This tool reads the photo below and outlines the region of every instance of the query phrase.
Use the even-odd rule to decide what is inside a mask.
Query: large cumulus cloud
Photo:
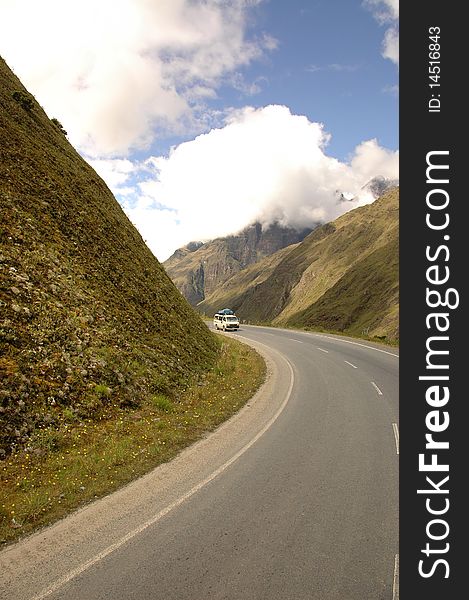
[[[275,221],[285,225],[301,227],[331,220],[350,209],[375,199],[363,187],[372,177],[380,176],[393,179],[398,177],[398,153],[380,147],[376,139],[361,143],[346,163],[327,155],[328,135],[321,124],[309,121],[305,116],[293,115],[286,106],[272,105],[256,109],[249,107],[233,112],[224,127],[214,129],[174,148],[168,157],[151,157],[139,168],[146,173],[135,198],[122,200],[130,217],[138,227],[152,249],[161,259],[165,259],[172,250],[192,240],[205,240],[232,233],[257,220],[267,225]]]

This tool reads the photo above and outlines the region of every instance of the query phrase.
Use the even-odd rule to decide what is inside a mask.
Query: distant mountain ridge
[[[247,227],[237,234],[215,239],[206,243],[192,242],[186,246],[175,251],[172,256],[163,263],[168,274],[181,292],[191,304],[195,306],[213,292],[223,283],[250,265],[256,263],[263,258],[269,256],[282,249],[303,239],[311,232],[311,228],[306,228],[301,231],[275,224],[264,229],[260,223],[256,223]]]
[[[249,321],[318,328],[379,337],[395,342],[398,338],[398,211],[399,189],[395,187],[390,189],[374,202],[346,213],[334,221],[318,227],[301,242],[286,248],[248,267],[227,280],[196,307],[202,312],[210,315],[221,306],[231,306],[241,318]]]

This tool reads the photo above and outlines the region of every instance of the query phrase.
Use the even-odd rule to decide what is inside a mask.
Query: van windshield
[[[238,321],[238,318],[234,316],[228,316],[226,317],[227,321]]]

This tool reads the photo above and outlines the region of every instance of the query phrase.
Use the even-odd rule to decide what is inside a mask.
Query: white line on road
[[[392,424],[395,439],[396,447],[396,452],[398,456],[399,454],[399,434],[398,425],[395,423]]]
[[[329,353],[329,351],[321,348],[319,347],[317,347],[317,349],[325,353]]]
[[[336,341],[338,341],[364,347],[370,349],[390,355],[399,358],[399,355],[391,352],[387,351],[371,346],[364,344],[359,343],[348,340],[341,339],[339,340],[336,338],[329,336],[321,334],[313,334],[315,335]]]
[[[183,495],[178,499],[171,503],[143,524],[126,535],[83,564],[57,580],[47,589],[35,596],[30,600],[41,600],[49,596],[69,582],[77,577],[103,559],[120,548],[133,538],[158,522],[166,515],[191,497],[226,470],[230,466],[235,462],[261,438],[276,421],[285,408],[290,398],[294,383],[295,377],[294,372],[289,360],[283,357],[287,363],[291,376],[289,388],[284,400],[278,410],[256,435],[256,436],[227,461],[206,478]]]
[[[396,554],[395,557],[394,566],[393,587],[393,591],[392,600],[399,600],[399,554]]]
[[[372,381],[371,383],[372,385],[376,390],[379,395],[383,395],[383,393],[380,389],[375,382]]]
[[[352,367],[356,369],[357,367],[358,369],[358,367],[348,361],[344,360],[346,361],[343,361]]]
[[[303,341],[292,338],[287,338],[290,340],[298,343],[303,343],[301,344],[305,343]]]

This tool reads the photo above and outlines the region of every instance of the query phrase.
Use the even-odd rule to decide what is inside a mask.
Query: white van
[[[214,317],[213,323],[216,330],[220,329],[224,331],[235,330],[239,329],[239,320],[237,316],[233,314],[224,314],[216,313]]]

